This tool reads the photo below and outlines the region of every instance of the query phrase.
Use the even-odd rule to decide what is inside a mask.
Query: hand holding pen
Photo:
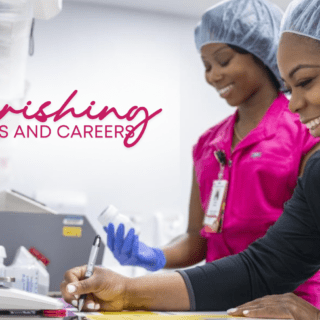
[[[100,236],[96,236],[93,243],[90,254],[88,263],[87,268],[84,279],[87,279],[91,277],[93,273],[94,268],[98,254],[99,249],[101,241],[101,240]],[[83,307],[84,303],[85,300],[87,295],[86,294],[82,294],[79,299],[78,306],[78,310],[81,311]]]
[[[127,310],[131,307],[128,304],[128,294],[127,290],[130,285],[132,279],[102,267],[96,266],[93,274],[89,279],[84,279],[87,270],[87,266],[81,266],[70,269],[64,274],[64,280],[61,284],[60,289],[65,301],[77,307],[78,307],[78,297],[85,293],[87,296],[83,309],[90,311],[116,311]]]

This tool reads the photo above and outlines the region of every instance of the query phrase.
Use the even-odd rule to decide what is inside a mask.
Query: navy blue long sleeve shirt
[[[320,267],[320,150],[311,156],[306,165],[303,176],[299,179],[292,198],[285,204],[283,213],[278,220],[268,231],[265,236],[252,244],[244,251],[236,255],[231,256],[194,268],[178,271],[183,277],[187,286],[192,310],[202,311],[207,310],[225,310],[266,295],[284,293],[293,291],[302,283],[318,271]]]

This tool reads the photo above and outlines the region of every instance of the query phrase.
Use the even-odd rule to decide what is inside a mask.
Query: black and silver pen
[[[98,254],[99,249],[101,241],[101,240],[100,236],[97,235],[94,240],[91,250],[88,263],[87,265],[87,269],[85,274],[85,278],[83,279],[87,279],[92,276],[94,268]],[[84,294],[80,296],[78,304],[78,310],[81,311],[83,307],[85,299],[86,299],[86,294]]]

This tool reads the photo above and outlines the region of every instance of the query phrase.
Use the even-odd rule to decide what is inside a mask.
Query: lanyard
[[[220,171],[218,175],[218,179],[222,181],[224,169],[227,163],[226,155],[224,151],[220,150],[218,150],[214,152],[214,154],[216,158],[220,165]]]

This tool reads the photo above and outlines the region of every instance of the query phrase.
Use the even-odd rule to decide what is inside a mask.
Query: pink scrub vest
[[[199,139],[193,150],[194,165],[200,192],[200,197],[203,210],[206,212],[209,202],[213,181],[218,179],[220,166],[214,155],[214,151],[221,150],[225,152],[228,163],[225,167],[223,176],[229,183],[221,233],[208,233],[202,228],[201,235],[207,239],[207,263],[212,261],[241,252],[257,239],[264,236],[268,228],[273,225],[282,213],[284,203],[291,198],[297,181],[301,159],[320,139],[311,136],[308,129],[300,121],[298,115],[290,112],[287,98],[281,93],[274,101],[256,128],[251,131],[242,141],[238,143],[231,154],[231,148],[234,124],[237,118],[237,112],[205,132]],[[296,289],[295,293],[320,309],[320,271],[310,279]]]

